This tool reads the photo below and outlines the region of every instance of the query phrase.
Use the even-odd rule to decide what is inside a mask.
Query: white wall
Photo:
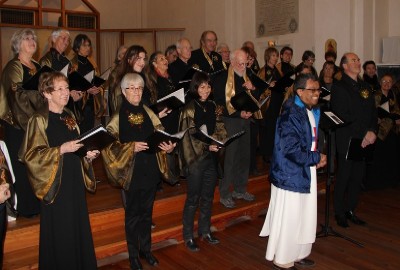
[[[264,65],[263,56],[268,40],[275,40],[278,46],[288,45],[292,46],[294,50],[293,64],[299,63],[304,50],[313,50],[316,55],[316,70],[320,70],[324,61],[324,46],[327,39],[332,38],[336,40],[338,45],[338,63],[341,56],[348,51],[355,51],[362,60],[372,59],[380,63],[382,56],[382,37],[400,36],[400,0],[299,0],[299,24],[298,33],[260,38],[256,38],[255,27],[255,0],[120,0],[116,1],[104,0],[89,0],[101,14],[101,29],[163,28],[187,28],[183,35],[190,39],[194,49],[198,48],[200,35],[205,30],[213,30],[217,33],[219,42],[227,43],[232,50],[240,47],[245,40],[253,40],[256,46],[259,63]],[[78,10],[87,10],[80,0],[69,0],[66,7]],[[31,5],[32,1],[12,0],[24,4]],[[2,45],[9,46],[3,38]],[[3,61],[8,55],[3,55]]]

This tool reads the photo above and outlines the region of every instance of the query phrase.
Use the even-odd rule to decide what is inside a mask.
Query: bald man
[[[242,130],[246,131],[243,135],[236,139],[230,144],[226,148],[224,164],[224,177],[219,184],[220,196],[220,201],[226,208],[235,208],[235,203],[233,199],[242,199],[248,201],[253,201],[255,196],[247,192],[247,185],[249,172],[250,148],[250,119],[253,113],[244,111],[236,111],[232,106],[230,102],[231,98],[236,94],[246,91],[250,93],[258,100],[262,90],[256,88],[247,77],[246,72],[246,68],[248,61],[246,52],[242,50],[237,50],[231,53],[230,60],[231,64],[228,69],[215,78],[213,86],[215,101],[217,105],[223,108],[223,120],[229,137],[230,136]],[[233,193],[230,192],[231,185],[233,188]]]

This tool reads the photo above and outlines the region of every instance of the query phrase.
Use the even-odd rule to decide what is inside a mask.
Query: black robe
[[[61,185],[53,203],[47,205],[42,202],[41,207],[40,234],[39,257],[39,268],[42,270],[66,269],[64,270],[77,269],[85,270],[92,269],[97,269],[97,263],[95,255],[85,195],[86,194],[81,167],[81,162],[79,157],[72,153],[65,153],[63,159],[62,180]],[[70,130],[60,118],[64,115],[49,112],[49,120],[46,132],[49,142],[49,147],[55,147],[59,146],[65,142],[75,139],[78,135],[77,130]]]

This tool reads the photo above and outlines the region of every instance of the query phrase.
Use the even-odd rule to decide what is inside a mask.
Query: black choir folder
[[[246,91],[242,91],[231,98],[231,103],[234,108],[238,111],[244,111],[253,113],[259,110],[269,98],[271,96],[267,96],[263,101],[259,102]]]
[[[200,136],[197,136],[198,139],[208,144],[213,144],[218,146],[219,147],[224,147],[226,146],[234,140],[244,134],[246,132],[243,130],[238,132],[228,137],[221,141],[216,139],[210,135],[208,133],[206,125],[203,125],[199,128]]]
[[[335,129],[343,126],[347,124],[338,116],[331,111],[324,111],[321,115],[319,126],[324,130],[326,131],[333,130]]]
[[[274,86],[269,88],[274,91],[278,91],[283,92],[286,88],[291,86],[294,82],[294,78],[295,74],[294,71],[293,71],[286,73],[284,76],[277,80]]]
[[[166,108],[173,110],[178,108],[184,105],[185,103],[185,97],[184,88],[182,88],[160,99],[154,104],[149,107],[157,114]]]
[[[357,138],[351,138],[349,142],[349,144],[346,156],[346,160],[357,161],[361,161],[365,160],[370,161],[373,159],[374,145],[374,144],[366,146],[365,148],[362,148],[361,144],[363,139]]]
[[[389,118],[395,121],[396,120],[400,119],[400,115],[396,113],[391,113],[389,107],[389,100],[378,107],[378,118],[382,119],[383,118]]]
[[[175,134],[170,134],[165,131],[157,129],[146,139],[147,144],[149,148],[145,151],[155,153],[162,150],[158,147],[162,142],[166,142],[170,141],[173,143],[180,141],[189,128],[186,129]]]
[[[116,140],[116,138],[107,130],[101,125],[99,125],[94,128],[82,134],[77,138],[84,146],[77,150],[75,153],[80,156],[86,156],[87,151],[97,150],[101,150]]]
[[[68,76],[69,84],[69,89],[72,90],[82,91],[86,91],[94,86],[97,87],[101,86],[105,81],[105,80],[99,77],[94,75],[94,70],[90,72],[87,75],[83,76],[76,71],[71,72]]]
[[[39,80],[41,74],[48,72],[52,72],[55,70],[46,65],[45,65],[39,69],[29,80],[25,82],[22,86],[25,90],[38,90]]]

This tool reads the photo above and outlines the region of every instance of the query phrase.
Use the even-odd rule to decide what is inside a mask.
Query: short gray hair
[[[70,32],[68,30],[64,29],[58,29],[54,30],[51,34],[51,41],[54,42],[55,42],[55,40],[62,34],[60,33],[65,33],[69,36],[70,36]]]
[[[33,29],[26,28],[17,31],[14,33],[11,39],[11,48],[14,54],[15,55],[19,54],[21,46],[22,40],[27,37],[27,36],[32,35],[35,42],[37,45],[37,37]]]
[[[144,81],[142,77],[142,76],[137,73],[128,73],[126,74],[125,74],[121,81],[121,89],[125,89],[129,87],[130,84],[133,84],[138,85],[142,87],[144,87]]]
[[[229,46],[225,43],[220,43],[217,47],[217,52],[219,53],[222,48],[227,48],[229,51]]]

